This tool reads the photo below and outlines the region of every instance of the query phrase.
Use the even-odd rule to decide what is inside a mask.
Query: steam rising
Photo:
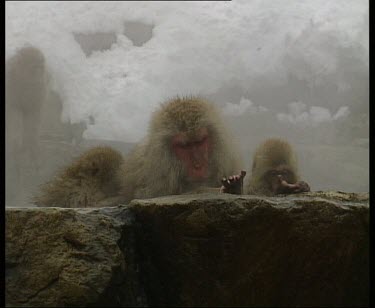
[[[145,136],[151,114],[160,103],[176,95],[199,95],[214,101],[222,111],[243,152],[247,170],[251,165],[251,155],[257,144],[268,137],[282,136],[294,144],[299,155],[302,175],[313,189],[335,189],[351,191],[368,191],[368,141],[368,114],[369,14],[368,1],[361,0],[339,1],[299,1],[293,0],[257,1],[235,0],[230,2],[96,2],[92,1],[6,2],[6,60],[14,55],[20,47],[30,44],[40,49],[45,56],[51,81],[48,86],[57,96],[62,105],[58,118],[68,125],[83,123],[81,129],[86,147],[94,139],[128,142],[137,142]],[[64,158],[57,165],[66,164],[72,157]],[[54,173],[52,167],[41,179]],[[77,153],[83,150],[73,146]]]

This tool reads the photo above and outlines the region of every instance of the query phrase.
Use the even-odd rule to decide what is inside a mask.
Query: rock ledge
[[[317,192],[291,196],[267,197],[204,194],[172,196],[143,200],[133,200],[130,204],[111,208],[88,209],[32,208],[6,208],[6,306],[225,306],[369,306],[369,194],[354,194],[338,192]]]

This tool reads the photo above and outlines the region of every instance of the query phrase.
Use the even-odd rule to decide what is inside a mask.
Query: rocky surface
[[[10,306],[230,306],[369,306],[369,194],[352,194],[337,192],[317,192],[297,195],[267,198],[254,196],[214,195],[209,194],[174,196],[144,200],[134,200],[128,205],[112,208],[90,209],[25,208],[7,208],[6,213],[6,304]]]
[[[65,307],[88,306],[134,306],[145,305],[145,299],[139,287],[137,270],[134,258],[134,237],[131,230],[132,218],[127,209],[120,208],[87,209],[33,208],[6,208],[6,306],[41,307],[49,307],[54,306]]]

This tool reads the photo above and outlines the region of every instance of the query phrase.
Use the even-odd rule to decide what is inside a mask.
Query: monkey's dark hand
[[[310,187],[307,182],[302,181],[298,181],[296,184],[297,186],[294,192],[296,193],[309,192],[310,192]]]
[[[284,180],[283,180],[281,176],[279,176],[280,182],[279,193],[286,194],[300,193],[304,192],[308,192],[310,191],[310,187],[307,183],[303,181],[299,181],[294,184],[291,184]]]
[[[242,172],[238,175],[234,175],[227,177],[229,178],[225,177],[222,179],[222,185],[220,189],[220,192],[224,193],[237,194],[242,194],[243,186],[243,179],[246,175],[246,171],[240,171]]]

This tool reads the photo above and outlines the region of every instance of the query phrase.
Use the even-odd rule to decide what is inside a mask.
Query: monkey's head
[[[252,171],[253,183],[262,188],[267,190],[273,194],[283,193],[289,184],[295,184],[298,180],[298,174],[296,157],[289,143],[283,140],[271,138],[266,141],[258,147],[254,156]]]
[[[25,74],[30,77],[34,77],[35,79],[35,74],[40,75],[44,73],[45,63],[45,58],[42,52],[38,48],[31,46],[26,46],[19,49],[16,53],[10,60],[9,65],[15,69],[17,68],[17,71],[14,73]]]
[[[297,177],[295,172],[290,166],[286,165],[280,165],[270,170],[269,170],[263,175],[264,181],[268,186],[269,189],[275,194],[283,193],[284,192],[284,188],[283,183],[293,184],[297,182]]]
[[[184,178],[190,182],[200,182],[208,180],[213,172],[213,166],[217,165],[213,154],[221,143],[220,134],[220,126],[221,120],[219,116],[212,105],[201,99],[193,97],[188,98],[176,98],[162,105],[161,107],[154,115],[151,122],[150,129],[153,134],[149,134],[158,141],[153,140],[152,144],[159,144],[163,148],[168,150],[167,154],[179,169]]]
[[[24,101],[42,100],[45,93],[45,85],[48,77],[47,76],[45,64],[45,58],[42,52],[38,49],[32,46],[27,46],[18,50],[14,56],[6,63],[6,72],[7,70],[6,79],[7,89],[13,93],[16,93],[17,98],[23,98]]]
[[[114,174],[120,166],[123,160],[121,153],[109,147],[103,146],[98,146],[84,153],[70,166],[65,171],[67,176],[71,177],[94,178],[104,183],[110,181]]]
[[[220,116],[213,105],[202,99],[195,97],[178,97],[164,103],[153,113],[150,123],[148,134],[144,141],[137,146],[125,161],[121,169],[123,193],[131,198],[145,198],[166,195],[180,194],[194,191],[202,187],[220,187],[223,176],[234,174],[240,170],[240,159],[232,143],[232,139],[228,137],[227,131]]]

